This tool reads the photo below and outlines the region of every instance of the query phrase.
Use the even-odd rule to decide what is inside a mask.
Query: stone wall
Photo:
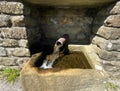
[[[41,36],[42,37],[46,37],[51,39],[55,39],[57,38],[64,33],[67,33],[71,35],[70,38],[71,43],[78,44],[87,44],[92,43],[96,51],[102,62],[103,63],[110,62],[114,63],[120,61],[120,2],[117,2],[116,6],[115,4],[108,6],[110,7],[107,6],[101,9],[97,9],[79,8],[74,7],[73,9],[64,7],[65,8],[54,8],[48,7],[48,8],[31,5],[28,6],[26,3],[22,2],[22,0],[1,0],[0,3],[0,70],[4,68],[9,67],[21,68],[24,62],[25,62],[29,59],[30,55],[29,48],[28,50],[28,45],[32,46],[33,44],[37,44],[38,46],[38,42],[40,43]],[[91,37],[91,42],[90,39],[90,35]]]
[[[120,1],[118,1],[115,6],[114,4],[108,7],[106,7],[98,12],[98,13],[94,20],[93,34],[92,37],[92,44],[93,44],[96,51],[96,52],[100,58],[102,63],[107,67],[111,65],[113,65],[114,68],[115,65],[119,66],[120,64]],[[109,69],[108,67],[107,70],[113,69],[112,68],[112,67]]]
[[[24,16],[28,14],[29,13],[27,9],[24,4],[20,1],[1,0],[0,3],[0,70],[7,67],[18,68],[20,68],[27,59],[28,61],[28,59],[30,55],[28,47],[27,34],[26,28],[25,25]]]

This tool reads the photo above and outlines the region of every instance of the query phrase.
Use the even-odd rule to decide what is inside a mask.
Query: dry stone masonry
[[[31,45],[35,43],[38,43],[41,38],[45,35],[47,35],[47,38],[55,39],[57,38],[64,33],[66,33],[71,34],[70,39],[73,43],[82,44],[93,44],[96,51],[98,55],[102,62],[119,62],[120,60],[120,1],[118,1],[115,6],[115,4],[98,9],[92,10],[95,8],[91,9],[73,8],[75,9],[69,8],[46,8],[27,4],[21,0],[1,0],[0,3],[0,69],[2,69],[6,67],[15,67],[20,68],[24,62],[28,60],[30,56],[28,45]]]
[[[7,67],[18,68],[22,67],[23,63],[28,60],[30,55],[28,47],[27,35],[26,26],[25,28],[24,15],[28,14],[25,11],[25,7],[23,3],[21,1],[17,2],[15,1],[11,1],[1,0],[0,3],[0,70],[1,70]]]
[[[120,63],[120,1],[119,1],[114,5],[112,5],[98,12],[97,17],[96,17],[94,22],[95,26],[93,28],[93,33],[94,35],[92,37],[92,43],[97,46],[95,47],[94,45],[94,47],[96,51],[96,52],[100,58],[105,67],[105,68],[107,71],[116,72],[116,74],[119,75],[117,70],[119,69]],[[101,18],[104,17],[103,19]],[[103,20],[98,20],[101,19]],[[116,71],[115,70],[116,68]]]

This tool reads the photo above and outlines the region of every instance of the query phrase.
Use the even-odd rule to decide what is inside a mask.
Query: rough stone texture
[[[96,52],[101,59],[109,61],[116,61],[114,60],[119,61],[120,61],[119,52],[113,51],[109,51],[111,52],[98,48],[98,47],[94,50],[96,50]]]
[[[105,38],[106,39],[110,39],[114,40],[120,38],[120,29],[118,28],[109,27],[101,26],[97,31],[95,34],[99,35]]]
[[[26,57],[30,56],[29,49],[25,48],[6,48],[7,52],[8,55],[20,57]]]
[[[97,48],[97,53],[101,59],[101,60],[112,61],[119,61],[120,59],[119,54],[120,56],[120,50],[119,52],[120,46],[119,47],[120,43],[120,16],[118,12],[119,12],[119,6],[118,6],[120,2],[116,2],[118,3],[114,6],[112,5],[105,9],[105,8],[99,12],[98,13],[96,18],[95,18],[93,23],[96,24],[95,27],[93,25],[93,32],[94,34],[91,39],[93,44],[97,45],[98,49]],[[106,18],[102,18],[99,17],[104,16],[105,13],[105,15],[107,14]],[[101,21],[103,22],[101,23],[96,23],[100,21],[100,19],[103,19]]]
[[[26,62],[27,58],[29,58],[30,54],[29,53],[27,37],[27,33],[25,25],[24,16],[30,14],[30,9],[26,6],[28,5],[23,4],[22,0],[0,0],[0,70],[1,70],[5,68],[14,68],[19,69],[21,68],[23,63]]]
[[[18,41],[14,39],[4,39],[0,38],[0,46],[7,47],[14,47],[19,46]]]
[[[25,25],[24,20],[24,16],[23,15],[21,16],[12,16],[11,18],[12,26],[15,27],[24,27]]]
[[[2,14],[1,16],[0,14],[0,27],[6,27],[4,26],[9,27],[11,26],[10,16],[8,15],[6,15]]]
[[[105,49],[107,48],[109,41],[101,37],[97,36],[96,36],[92,39],[92,43],[96,45],[102,49],[106,50]]]
[[[113,6],[114,5],[110,6],[112,8],[109,8],[109,7],[105,9],[104,7],[100,12],[99,11],[93,23],[97,25],[95,26],[93,26],[93,30],[94,36],[90,39],[92,40],[92,44],[95,46],[93,47],[98,55],[105,70],[106,71],[110,74],[112,79],[111,80],[113,83],[119,86],[120,86],[120,79],[119,81],[120,77],[120,1],[119,1]],[[100,17],[106,15],[106,12],[107,14],[104,19],[102,17]],[[101,22],[102,20],[102,23],[98,23],[96,22]],[[115,90],[110,90],[113,91]]]
[[[28,40],[22,39],[18,41],[20,47],[22,47],[27,48],[28,46]]]
[[[23,57],[21,58],[17,58],[17,62],[16,60],[17,66],[18,64],[21,69],[24,65],[29,59],[29,57]]]
[[[120,52],[120,39],[116,40],[113,40],[109,41],[108,45],[107,46],[107,50],[110,51],[116,51]]]
[[[113,27],[117,27],[120,28],[120,15],[111,15],[108,17],[107,18],[104,22],[105,26]]]
[[[23,14],[24,6],[22,3],[18,2],[9,2],[2,0],[4,1],[0,1],[0,11],[1,13],[14,14]]]
[[[108,75],[102,71],[98,71],[91,69],[92,70],[88,69],[84,70],[80,69],[56,69],[56,68],[45,70],[41,69],[37,69],[37,68],[32,66],[37,58],[38,58],[40,54],[36,54],[35,56],[34,54],[24,66],[21,72],[21,79],[23,90],[24,91],[56,91],[104,91],[106,89],[105,86],[104,82],[106,81],[106,77],[108,77]],[[35,84],[31,85],[33,81],[35,82],[33,83]],[[30,79],[32,80],[29,80]]]
[[[16,66],[17,65],[16,60],[17,62],[17,58],[13,57],[9,58],[10,57],[0,57],[0,65],[9,66]]]
[[[0,37],[4,38],[17,39],[26,39],[27,37],[26,28],[24,27],[13,27],[11,28],[1,28],[0,30],[1,34]]]
[[[0,56],[7,56],[7,54],[5,50],[5,48],[1,47],[0,48]]]
[[[120,3],[119,0],[110,12],[112,14],[120,14]]]

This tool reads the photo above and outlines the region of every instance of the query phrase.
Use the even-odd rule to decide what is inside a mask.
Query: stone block
[[[22,16],[11,16],[11,20],[13,28],[14,27],[24,27],[25,25],[24,18],[23,14]]]
[[[101,36],[105,38],[106,39],[113,39],[114,40],[120,38],[120,29],[119,28],[115,28],[109,27],[101,26],[96,33],[96,34]]]
[[[114,27],[120,28],[120,15],[111,15],[108,17],[107,18],[104,22],[104,24],[105,26]]]
[[[111,2],[117,1],[115,0],[104,0],[100,1],[102,0],[96,0],[98,1],[94,0],[90,0],[92,1],[87,0],[83,1],[84,0],[74,0],[76,1],[70,0],[63,0],[59,1],[53,0],[45,0],[47,1],[39,0],[24,0],[26,1],[33,4],[36,4],[48,6],[58,6],[56,7],[61,6],[75,6],[88,7],[93,7],[102,5],[107,4]]]
[[[28,46],[28,40],[22,39],[18,41],[20,47],[22,47],[27,48]]]
[[[96,50],[96,52],[101,59],[109,61],[118,61],[120,53],[115,51],[109,51],[111,52],[104,50],[103,50],[97,47]]]
[[[0,48],[0,56],[7,56],[7,54],[5,48],[1,47]]]
[[[1,14],[0,17],[0,27],[10,27],[11,25],[10,16],[8,15]]]
[[[25,48],[6,48],[8,56],[9,55],[10,56],[23,57],[29,57],[30,55],[29,49]]]
[[[24,9],[24,5],[20,2],[15,2],[11,1],[11,2],[4,1],[0,1],[0,11],[1,13],[14,14],[23,14]]]
[[[17,58],[11,57],[0,57],[0,65],[9,66],[13,66],[17,65],[16,60],[17,62]]]
[[[11,28],[1,28],[0,31],[0,37],[5,38],[18,39],[26,39],[27,37],[27,35],[26,28],[22,27],[13,27]]]
[[[75,69],[64,69],[56,68],[48,69],[44,70],[36,67],[33,67],[31,63],[35,62],[35,61],[39,56],[33,55],[24,66],[20,74],[21,80],[23,91],[104,91],[105,89],[104,84],[103,84],[105,80],[108,75],[106,75],[103,71],[99,71],[92,69],[86,69],[86,70],[74,68]],[[35,82],[34,83],[34,84],[31,83]]]
[[[109,41],[101,37],[95,36],[94,38],[93,36],[92,43],[96,45],[102,49],[104,49],[105,50],[109,42]]]
[[[19,46],[18,41],[14,39],[4,39],[0,38],[0,46],[9,47],[14,47]]]
[[[4,67],[4,65],[0,65],[0,71],[5,69],[8,68],[12,68],[18,70],[22,69],[18,66],[9,66],[5,65]]]
[[[112,14],[120,14],[120,2],[119,0],[110,12]]]
[[[120,39],[116,40],[113,40],[109,41],[109,42],[107,46],[107,50],[110,51],[119,51],[120,53]]]
[[[18,58],[16,62],[17,64],[17,66],[18,64],[21,69],[24,65],[29,59],[29,57],[21,57],[23,58]]]

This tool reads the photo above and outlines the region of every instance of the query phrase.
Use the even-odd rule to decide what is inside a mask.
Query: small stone
[[[120,15],[112,15],[108,17],[107,18],[104,22],[105,27],[106,26],[113,27],[120,28]]]
[[[10,16],[9,15],[5,15],[1,14],[0,17],[0,27],[10,27],[11,25]]]
[[[0,4],[0,11],[1,13],[14,14],[23,14],[24,10],[24,5],[22,3],[18,2],[13,2],[1,1]]]
[[[23,47],[27,48],[28,46],[28,40],[22,39],[20,40],[19,41],[19,46],[22,47]]]
[[[0,56],[7,56],[7,54],[5,48],[1,47],[0,48]]]
[[[13,28],[14,27],[24,27],[25,25],[24,18],[23,14],[22,16],[12,16],[11,19]]]

